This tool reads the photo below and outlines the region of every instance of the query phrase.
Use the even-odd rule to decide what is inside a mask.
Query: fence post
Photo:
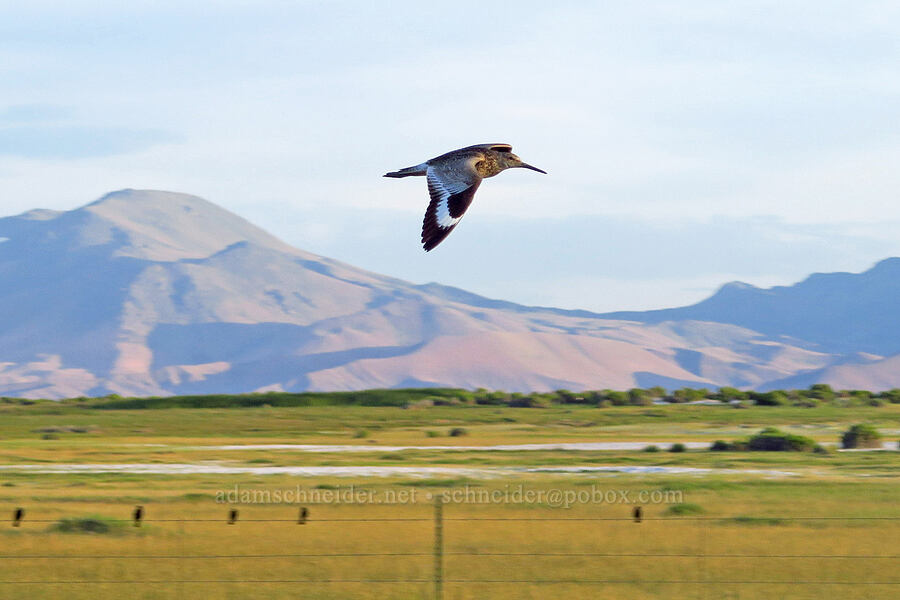
[[[434,529],[434,596],[435,600],[443,600],[443,502],[441,493],[435,494]]]

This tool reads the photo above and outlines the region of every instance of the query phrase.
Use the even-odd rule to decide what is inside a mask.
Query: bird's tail
[[[397,171],[386,173],[383,177],[401,178],[409,176],[422,176],[426,175],[427,165],[424,163],[418,165],[401,169]]]

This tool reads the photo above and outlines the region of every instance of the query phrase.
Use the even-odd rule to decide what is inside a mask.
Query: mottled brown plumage
[[[422,241],[424,249],[429,251],[438,245],[455,227],[469,206],[482,179],[492,177],[509,168],[525,168],[547,174],[542,170],[529,165],[513,154],[511,144],[480,144],[452,151],[415,166],[388,173],[383,176],[398,178],[410,176],[426,176],[431,199],[423,222]]]

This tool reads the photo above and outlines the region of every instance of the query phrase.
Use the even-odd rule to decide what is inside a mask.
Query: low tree
[[[652,396],[648,391],[640,388],[633,388],[628,391],[628,396],[629,404],[637,406],[647,406],[652,404]]]

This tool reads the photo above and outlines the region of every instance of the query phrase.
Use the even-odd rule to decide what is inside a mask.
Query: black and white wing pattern
[[[431,199],[424,218],[422,233],[422,241],[425,251],[430,251],[445,239],[458,223],[470,205],[482,179],[476,176],[461,177],[456,173],[429,166],[426,173],[429,193]]]

